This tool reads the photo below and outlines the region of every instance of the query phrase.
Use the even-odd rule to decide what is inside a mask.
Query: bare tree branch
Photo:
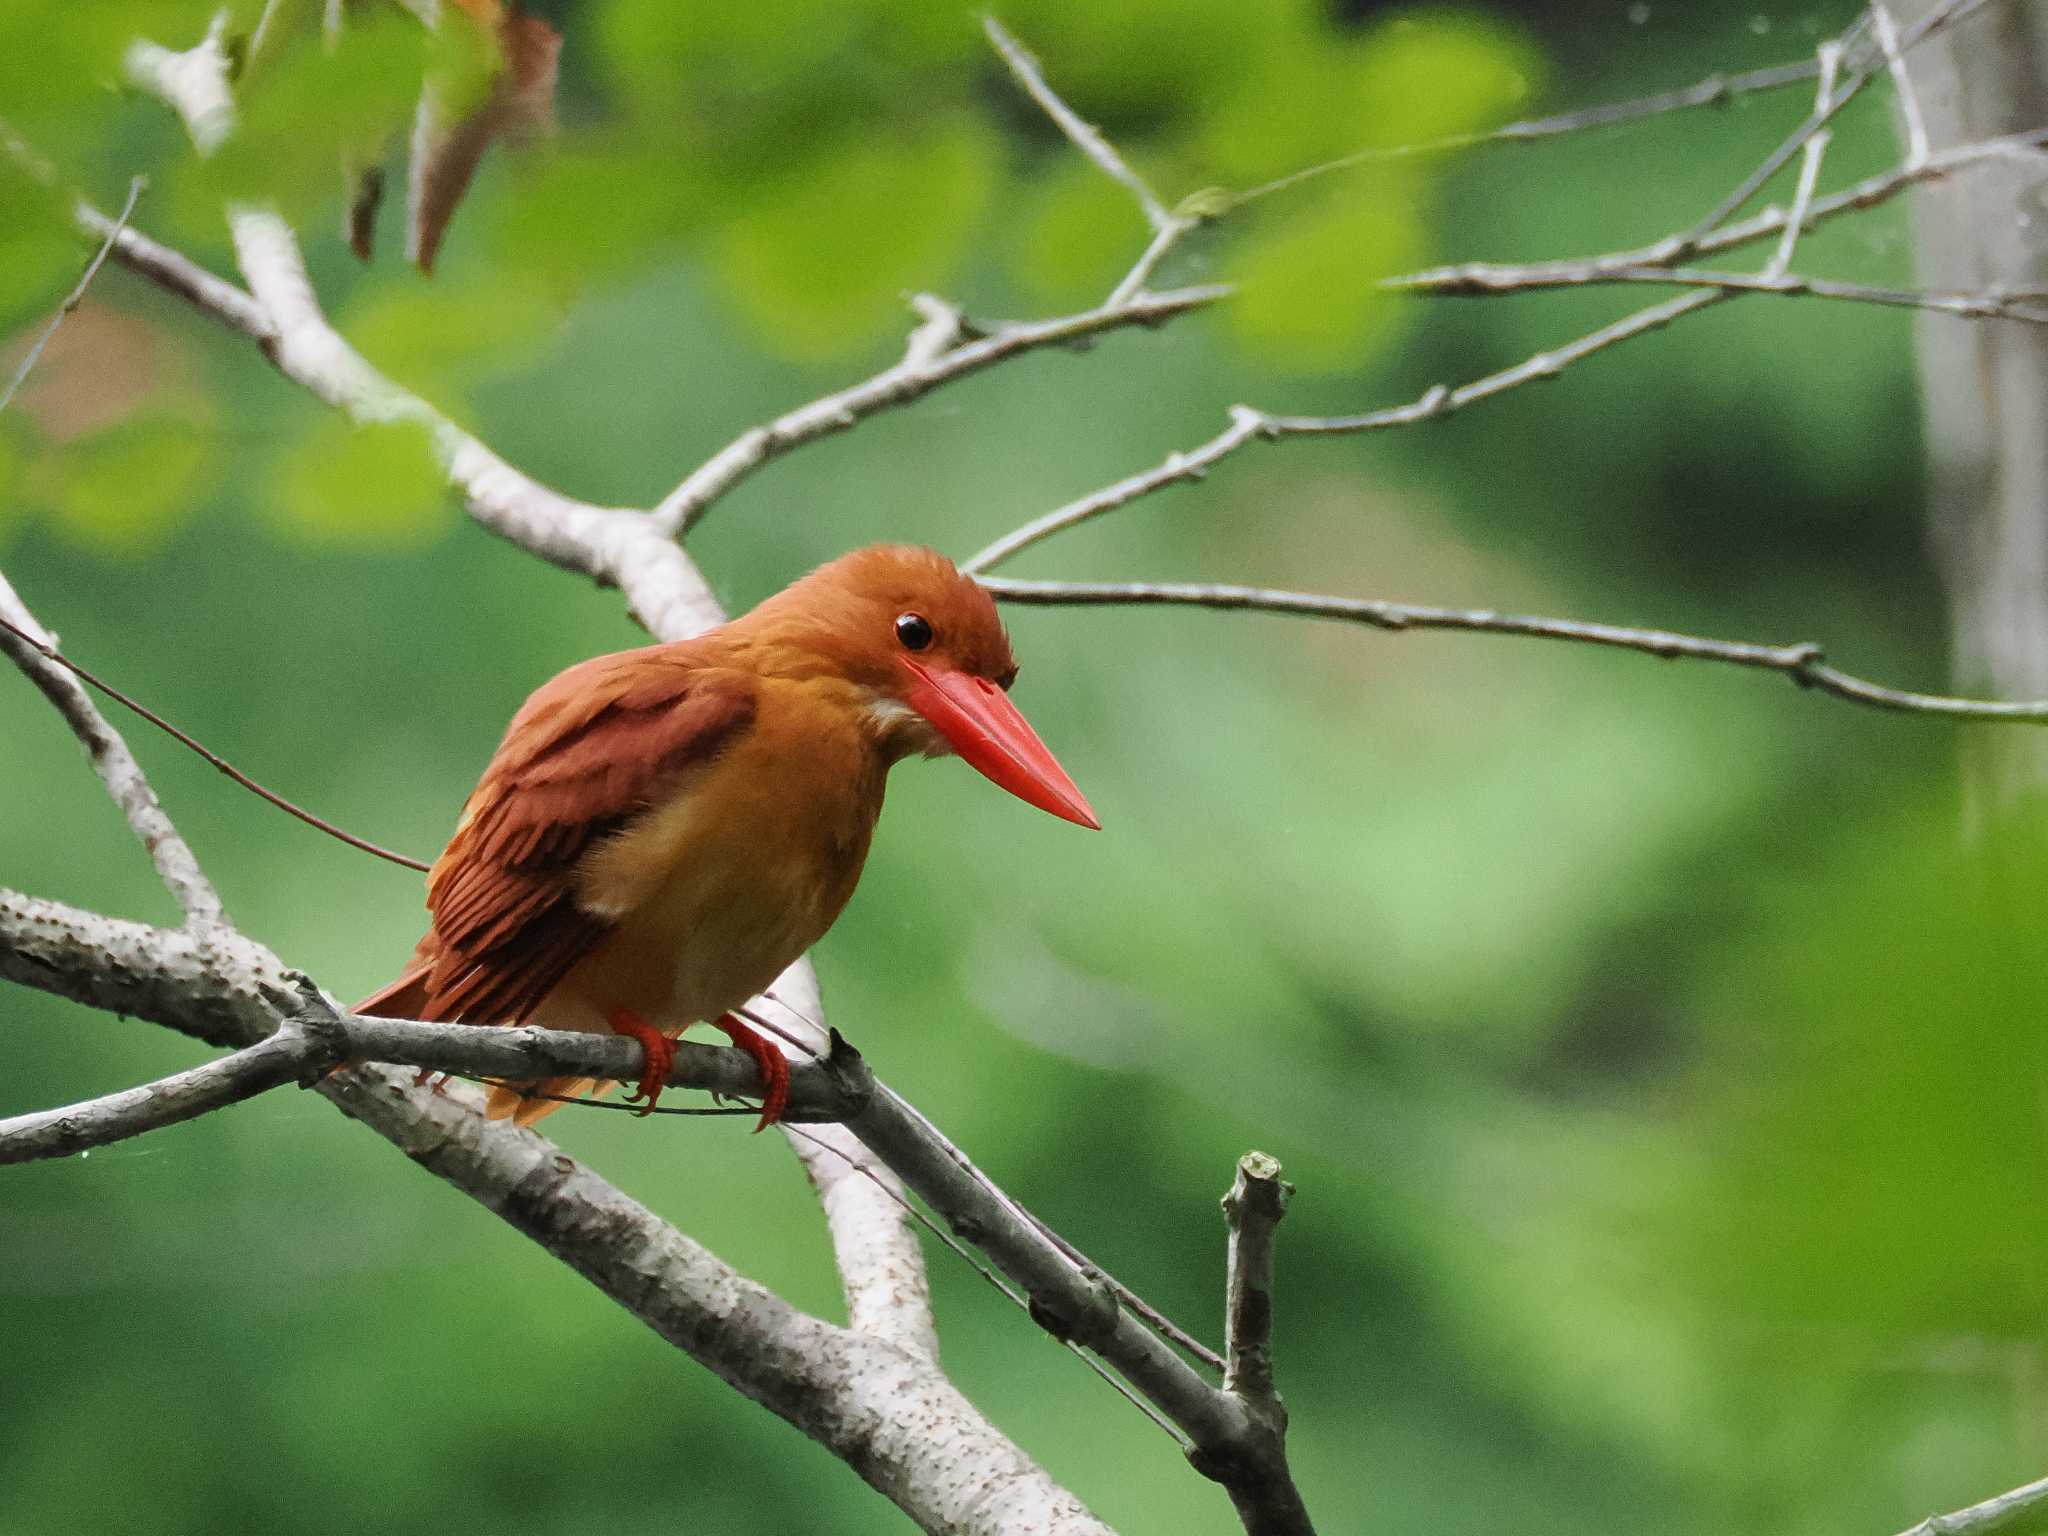
[[[821,1124],[788,1136],[816,1192],[828,1224],[851,1327],[927,1360],[938,1360],[939,1344],[922,1250],[908,1233],[903,1214],[908,1208],[900,1177],[841,1124]],[[806,1045],[813,1060],[830,1049],[830,1035],[816,1022],[825,1016],[815,971],[806,959],[784,973],[766,995],[773,1008],[786,1015],[785,1025]],[[792,1082],[814,1070],[800,1062],[792,1067]]]
[[[1884,54],[1887,69],[1893,81],[1895,97],[1904,127],[1907,146],[1904,167],[1911,170],[1923,165],[1929,157],[1929,139],[1917,92],[1906,65],[1904,48],[1895,21],[1883,0],[1872,0],[1869,11],[1872,24]]]
[[[1735,214],[1839,114],[1860,92],[1875,71],[1934,34],[1977,10],[1984,0],[1948,0],[1916,22],[1903,36],[1894,35],[1874,59],[1860,58],[1850,64],[1847,79],[1839,93],[1831,92],[1832,69],[1818,51],[1815,70],[1827,77],[1810,114],[1705,216],[1670,245],[1670,259],[1682,260],[1699,250],[1701,242]],[[1864,36],[1872,23],[1867,12],[1839,40],[1843,55]]]
[[[985,33],[1023,89],[1069,139],[1101,171],[1132,194],[1149,226],[1157,233],[1175,230],[1182,224],[1147,183],[1097,129],[1073,110],[1048,84],[1036,59],[1012,36],[992,14],[983,16]]]
[[[210,272],[183,255],[131,229],[117,229],[114,219],[83,201],[75,208],[74,219],[82,232],[95,238],[112,237],[114,261],[259,344],[269,344],[275,331],[267,314],[246,291]]]
[[[4,411],[34,368],[50,341],[65,319],[79,307],[94,279],[123,232],[147,183],[146,177],[132,177],[124,205],[114,224],[96,249],[79,280],[63,301],[45,328],[26,351],[4,389],[0,389],[0,411]]]
[[[1580,286],[1637,285],[1719,289],[1725,292],[1774,294],[1785,297],[1806,297],[1926,311],[1973,319],[2007,319],[2035,325],[2048,324],[2048,298],[2040,294],[1941,293],[1889,288],[1766,270],[1754,274],[1664,265],[1615,265],[1600,257],[1581,264],[1548,263],[1537,269],[1465,268],[1455,282],[1428,283],[1429,290],[1444,296],[1473,296]]]
[[[83,686],[65,669],[48,658],[35,645],[4,629],[0,629],[0,652],[9,656],[53,705],[81,743],[99,778],[151,859],[160,880],[180,906],[191,926],[211,926],[224,920],[220,899],[186,842],[166,814],[126,742],[101,713]],[[0,619],[50,645],[55,643],[0,575]]]
[[[502,1028],[386,1019],[337,1013],[315,998],[293,1015],[268,1039],[205,1066],[76,1105],[0,1120],[0,1163],[37,1160],[140,1135],[344,1065],[371,1062],[510,1080],[568,1076],[632,1082],[642,1069],[641,1047],[623,1037],[551,1030],[530,1026]],[[764,1090],[755,1063],[742,1051],[681,1041],[666,1085],[758,1098]],[[791,1123],[834,1122],[848,1111],[836,1080],[820,1066],[804,1063],[792,1067],[787,1118]]]
[[[1312,179],[1364,165],[1461,151],[1493,144],[1536,143],[1589,130],[1637,122],[1682,111],[1725,106],[1743,96],[1782,89],[1816,77],[1817,57],[1730,75],[1715,73],[1691,86],[1534,119],[1516,121],[1499,127],[1400,145],[1367,148],[1284,175],[1227,196],[1228,208],[1288,190]],[[1915,37],[1915,42],[1930,37],[1972,14],[1984,0],[1967,0]],[[1842,37],[1845,44],[1857,39],[1866,23],[1860,19]]]
[[[1239,1159],[1234,1183],[1221,1202],[1229,1233],[1227,1276],[1227,1367],[1223,1389],[1241,1401],[1259,1436],[1276,1444],[1284,1441],[1288,1415],[1275,1389],[1271,1337],[1274,1308],[1274,1237],[1295,1190],[1280,1178],[1281,1164],[1263,1152],[1251,1151]],[[1312,1536],[1312,1527],[1299,1494],[1280,1460],[1269,1478],[1245,1481],[1231,1490],[1248,1536]]]
[[[2048,1478],[2044,1478],[1960,1510],[1928,1517],[1903,1532],[1899,1536],[1982,1536],[2003,1529],[2028,1513],[2048,1504]]]
[[[1101,1356],[1192,1443],[1191,1459],[1198,1470],[1224,1484],[1236,1502],[1262,1502],[1269,1488],[1291,1484],[1282,1441],[1251,1415],[1238,1397],[1205,1381],[1160,1338],[1118,1305],[1115,1291],[1093,1270],[1077,1267],[1033,1221],[1020,1219],[1020,1210],[896,1094],[875,1080],[863,1059],[849,1048],[836,1051],[825,1061],[852,1107],[845,1125],[889,1164],[964,1240],[973,1244],[1029,1296],[1034,1316],[1050,1331]]]
[[[1962,170],[2013,160],[2033,161],[2048,140],[2048,128],[1998,137],[1929,154],[1917,167],[1903,165],[1871,176],[1838,193],[1816,198],[1803,225],[1808,230],[1837,216],[1877,207],[1914,186],[1942,180]],[[1400,291],[1508,291],[1515,288],[1547,286],[1544,278],[1552,272],[1573,273],[1584,269],[1649,267],[1673,263],[1673,242],[1668,239],[1649,245],[1593,257],[1519,264],[1471,262],[1448,265],[1384,279],[1382,286]],[[1781,234],[1788,220],[1788,210],[1771,207],[1745,221],[1726,225],[1696,243],[1693,255],[1717,254]]]
[[[1132,194],[1153,233],[1144,250],[1108,295],[1104,307],[1114,309],[1139,299],[1156,268],[1182,237],[1201,225],[1208,212],[1194,213],[1169,208],[1100,131],[1079,115],[1052,89],[1036,59],[991,15],[984,15],[984,31],[1022,88],[1064,134],[1097,167]]]
[[[148,1084],[64,1108],[0,1119],[0,1165],[73,1155],[198,1117],[307,1076],[334,1060],[327,1045],[292,1019],[265,1040],[234,1053]]]
[[[1979,700],[1898,690],[1865,680],[1825,664],[1823,649],[1811,641],[1777,646],[1718,640],[1669,631],[1618,626],[1586,621],[1333,596],[1232,584],[1194,583],[1034,581],[984,576],[982,582],[998,600],[1028,605],[1184,605],[1231,610],[1250,610],[1356,622],[1387,631],[1450,630],[1554,639],[1633,651],[1667,660],[1702,660],[1779,673],[1800,686],[1878,709],[1984,723],[2048,724],[2048,700],[2015,702]]]
[[[434,1173],[509,1221],[695,1359],[832,1450],[929,1532],[983,1536],[1110,1536],[1105,1527],[984,1420],[929,1360],[875,1337],[809,1317],[738,1273],[538,1135],[483,1119],[466,1099],[417,1087],[409,1072],[364,1065],[324,1079],[316,1089]],[[166,1025],[218,1045],[245,1046],[268,1038],[308,1010],[305,983],[262,947],[226,929],[204,935],[152,928],[0,889],[0,977]],[[488,1049],[495,1030],[458,1026]],[[339,1029],[371,1028],[381,1021],[341,1020]]]
[[[1256,440],[1274,441],[1291,436],[1347,435],[1415,424],[1444,416],[1462,407],[1538,379],[1553,378],[1574,362],[1733,296],[1729,290],[1718,288],[1695,291],[1643,310],[1554,349],[1455,388],[1437,384],[1406,405],[1345,417],[1279,416],[1242,404],[1231,407],[1229,426],[1194,449],[1170,453],[1160,465],[1120,480],[1023,524],[975,553],[960,568],[971,573],[986,573],[1030,547],[1089,520],[1179,482],[1201,478],[1209,468]]]
[[[956,339],[942,350],[932,347],[929,315],[900,362],[850,387],[819,398],[740,435],[697,468],[651,511],[650,522],[666,536],[687,535],[713,503],[758,468],[787,452],[826,435],[849,429],[878,411],[912,403],[934,389],[1030,351],[1078,344],[1104,332],[1131,326],[1155,326],[1184,313],[1210,305],[1229,294],[1227,286],[1208,285],[1153,294],[1141,293],[1113,299],[1094,309],[1041,321],[1004,323],[988,333],[959,341],[959,321],[952,323]]]
[[[1230,1234],[1227,1283],[1225,1388],[1248,1398],[1271,1399],[1275,1394],[1271,1341],[1274,1276],[1274,1234],[1294,1191],[1280,1178],[1281,1164],[1268,1155],[1254,1150],[1239,1159],[1235,1181],[1221,1202]]]
[[[1282,1443],[1233,1393],[1209,1384],[1136,1318],[1122,1310],[1103,1277],[1073,1264],[1051,1239],[927,1122],[877,1079],[857,1052],[838,1040],[818,1067],[799,1066],[792,1074],[792,1102],[814,1112],[822,1090],[849,1131],[887,1163],[962,1238],[978,1247],[1026,1293],[1043,1327],[1098,1354],[1190,1439],[1197,1466],[1241,1500],[1289,1484]],[[170,935],[0,889],[0,975],[93,1004],[158,1019],[213,1040],[273,1033],[308,1007],[295,978],[263,950],[238,937],[201,958]],[[620,1039],[532,1029],[506,1030],[333,1016],[322,1019],[318,1047],[330,1061],[371,1055],[417,1065],[517,1076],[554,1072],[631,1076],[638,1048]],[[364,1102],[384,1103],[395,1093],[416,1108],[419,1097],[399,1075],[360,1066],[326,1080],[322,1090],[383,1130],[388,1124],[361,1113]],[[750,1091],[758,1085],[751,1063],[735,1050],[681,1046],[675,1079]],[[121,1107],[105,1102],[1,1127],[31,1147],[46,1147],[49,1121],[112,1119]],[[589,1274],[588,1261],[556,1251]],[[632,1308],[645,1316],[645,1297]]]
[[[1789,269],[1793,254],[1808,217],[1825,153],[1831,139],[1831,132],[1823,128],[1814,132],[1804,145],[1801,165],[1794,196],[1778,246],[1764,269],[1765,275],[1781,278]],[[1818,104],[1824,104],[1831,99],[1843,50],[1840,39],[1822,41],[1816,51]]]

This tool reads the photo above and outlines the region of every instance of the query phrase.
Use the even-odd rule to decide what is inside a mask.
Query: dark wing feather
[[[428,902],[434,925],[407,972],[371,1002],[400,1003],[420,1019],[484,1023],[521,1023],[610,929],[610,922],[575,903],[575,867],[589,849],[659,801],[682,773],[707,761],[748,727],[753,717],[754,693],[742,675],[693,663],[683,647],[660,646],[596,659],[571,668],[544,685],[523,705],[467,805],[456,833],[429,875]]]

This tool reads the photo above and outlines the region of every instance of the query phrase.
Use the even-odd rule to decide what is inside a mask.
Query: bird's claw
[[[787,1104],[789,1089],[789,1065],[787,1057],[761,1033],[729,1012],[716,1021],[716,1027],[728,1035],[734,1045],[743,1050],[753,1059],[763,1079],[764,1091],[761,1115],[755,1129],[755,1134],[782,1120]]]
[[[634,1092],[628,1095],[626,1102],[642,1104],[637,1115],[644,1117],[654,1112],[673,1066],[675,1042],[640,1017],[624,1010],[615,1010],[608,1020],[614,1032],[633,1038],[643,1047],[644,1059],[643,1070]]]

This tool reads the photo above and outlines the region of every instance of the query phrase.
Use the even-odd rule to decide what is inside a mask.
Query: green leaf
[[[15,434],[0,426],[0,548],[4,548],[13,529],[24,521],[23,450]]]
[[[373,283],[350,304],[339,324],[342,331],[381,371],[430,399],[444,402],[463,394],[485,377],[528,361],[561,315],[562,306],[547,286],[527,272],[490,269],[466,273],[461,283],[430,284],[401,273]]]
[[[89,259],[85,245],[72,228],[68,204],[63,195],[26,174],[10,154],[0,152],[0,253],[0,333],[47,313]]]
[[[1326,34],[1280,35],[1259,41],[1202,124],[1198,149],[1212,174],[1245,186],[1370,149],[1413,144],[1495,126],[1534,93],[1540,59],[1523,35],[1495,21],[1455,12],[1420,12],[1386,21],[1354,41],[1340,41]]]
[[[74,542],[98,554],[140,558],[154,554],[178,525],[199,508],[211,491],[219,467],[213,441],[187,424],[156,418],[128,422],[49,450],[42,459],[42,495],[60,531]]]
[[[1525,35],[1493,18],[1472,12],[1424,11],[1385,22],[1364,40],[1353,73],[1352,97],[1368,130],[1363,144],[1408,144],[1495,127],[1533,97],[1541,78],[1541,56]]]
[[[713,255],[718,273],[772,347],[793,358],[825,358],[870,344],[901,322],[905,291],[943,285],[979,226],[997,175],[995,144],[985,129],[969,120],[927,125],[914,137],[882,135],[856,139],[789,172],[759,194],[718,237]]]
[[[1390,339],[1400,310],[1393,298],[1376,287],[1381,278],[1416,264],[1423,247],[1414,189],[1405,176],[1380,176],[1374,189],[1363,193],[1354,182],[1345,195],[1297,212],[1245,243],[1228,265],[1240,291],[1224,312],[1237,339],[1265,362],[1297,371],[1311,372],[1361,364],[1373,349]]]
[[[427,544],[442,535],[457,519],[444,474],[425,428],[411,422],[357,427],[339,416],[327,416],[285,451],[276,465],[272,498],[266,508],[269,521],[287,538],[315,547],[407,548]]]
[[[522,268],[557,292],[609,273],[670,257],[679,243],[718,221],[725,189],[693,158],[646,144],[585,134],[557,144],[521,165],[517,189],[511,195],[480,200],[465,213],[466,229],[480,238],[489,255],[465,271]]]
[[[1185,0],[1019,0],[998,9],[998,16],[1028,51],[1037,56],[1049,80],[1085,119],[1117,131],[1118,142],[1128,149],[1124,130],[1138,123],[1161,125],[1185,122],[1242,76],[1246,60],[1271,45],[1287,47],[1327,27],[1319,7],[1300,0],[1238,0],[1232,4],[1187,4]]]
[[[408,124],[429,66],[447,71],[449,79],[468,83],[476,73],[477,30],[468,26],[450,26],[428,35],[414,19],[394,8],[352,17],[339,46],[330,52],[309,36],[285,54],[238,100],[238,127],[218,152],[180,181],[178,212],[185,226],[212,229],[225,200],[272,201],[296,221],[315,221],[341,199],[343,164],[372,164]]]
[[[980,48],[980,38],[968,12],[921,0],[802,0],[782,5],[674,5],[655,0],[611,4],[600,13],[597,36],[602,58],[622,84],[659,100],[689,100],[692,75],[714,74],[729,88],[769,90],[788,87],[808,73],[844,68],[851,56],[866,73],[910,62],[927,63]]]

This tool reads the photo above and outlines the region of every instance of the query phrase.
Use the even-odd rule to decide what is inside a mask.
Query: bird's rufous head
[[[1051,814],[1093,829],[1100,826],[1085,798],[1006,695],[1019,671],[1007,636],[988,592],[934,550],[905,545],[874,545],[831,561],[758,606],[742,623],[759,645],[775,653],[775,671],[792,676],[849,682],[881,748],[890,756],[956,754],[998,785]]]

